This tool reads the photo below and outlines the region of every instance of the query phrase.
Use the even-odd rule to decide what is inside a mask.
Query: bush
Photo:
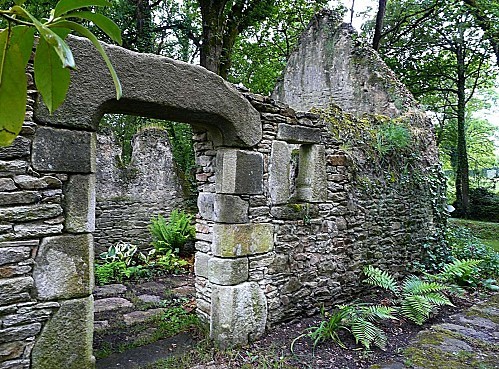
[[[476,237],[472,233],[469,229],[457,226],[451,226],[447,228],[446,237],[448,243],[453,257],[460,260],[467,259],[475,259],[482,261],[476,266],[477,272],[474,276],[475,280],[475,284],[485,279],[496,278],[499,276],[499,253],[494,251],[492,248],[486,245]]]
[[[149,229],[153,238],[152,244],[156,250],[158,254],[164,254],[169,250],[176,254],[182,254],[183,248],[186,243],[195,238],[195,228],[191,223],[193,219],[193,215],[189,215],[182,211],[173,210],[168,221],[160,214],[156,218],[152,217]]]
[[[470,189],[469,195],[470,205],[470,212],[469,217],[472,219],[493,222],[499,222],[499,196],[491,191],[485,188],[480,187]]]

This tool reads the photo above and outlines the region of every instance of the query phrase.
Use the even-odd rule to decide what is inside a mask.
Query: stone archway
[[[272,228],[249,223],[248,217],[233,215],[233,206],[245,206],[244,201],[233,195],[263,193],[263,166],[262,155],[250,149],[262,139],[260,115],[241,94],[224,80],[200,67],[152,55],[134,53],[118,47],[105,46],[123,84],[123,98],[115,101],[113,85],[105,64],[86,40],[71,37],[70,43],[79,69],[72,77],[72,82],[66,101],[53,115],[49,115],[45,106],[39,102],[34,108],[34,120],[39,124],[33,139],[32,168],[39,173],[59,173],[66,180],[63,188],[64,228],[55,236],[42,238],[33,274],[35,286],[39,300],[57,303],[60,307],[44,325],[33,349],[32,368],[90,368],[94,365],[92,356],[93,312],[93,237],[95,214],[95,132],[101,117],[106,113],[126,113],[190,123],[198,132],[206,132],[197,135],[197,154],[211,163],[206,175],[199,177],[201,216],[202,240],[213,242],[213,251],[209,259],[203,252],[196,262],[196,271],[209,277],[203,270],[210,269],[210,279],[219,283],[207,300],[212,304],[224,304],[224,298],[239,307],[228,315],[210,307],[199,310],[209,320],[212,337],[223,345],[241,343],[264,332],[266,323],[266,301],[257,284],[247,283],[248,251],[235,253],[225,250],[221,237],[225,237],[230,223],[237,223],[247,234],[265,232],[267,249],[272,245]],[[236,278],[231,274],[236,268],[241,271]],[[214,166],[220,167],[215,176]]]

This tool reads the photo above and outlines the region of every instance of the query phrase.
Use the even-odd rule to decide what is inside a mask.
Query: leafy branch
[[[74,31],[89,39],[105,61],[113,79],[116,91],[116,98],[120,100],[122,93],[122,88],[118,77],[104,49],[92,32],[74,20],[90,21],[114,41],[121,45],[121,31],[115,23],[105,16],[88,10],[88,8],[110,6],[110,2],[106,0],[60,0],[51,12],[47,20],[43,22],[39,20],[31,14],[22,6],[26,0],[15,0],[15,5],[8,9],[0,9],[0,16],[7,21],[8,26],[0,31],[0,146],[9,146],[21,130],[26,110],[27,94],[27,80],[25,71],[34,46],[35,32],[40,36],[36,49],[34,59],[34,76],[36,85],[50,113],[54,112],[64,101],[70,84],[70,69],[76,68],[73,55],[65,39],[70,32]]]

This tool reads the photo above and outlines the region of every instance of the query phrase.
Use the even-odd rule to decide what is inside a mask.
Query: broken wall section
[[[177,173],[168,136],[165,130],[154,128],[147,128],[138,132],[132,139],[132,155],[130,163],[124,163],[120,160],[121,156],[121,148],[111,133],[103,134],[97,134],[96,195],[96,228],[94,234],[96,253],[102,252],[121,241],[133,244],[143,248],[148,247],[151,240],[148,228],[151,217],[161,214],[166,217],[175,209],[181,207],[184,203],[184,197],[181,184]]]

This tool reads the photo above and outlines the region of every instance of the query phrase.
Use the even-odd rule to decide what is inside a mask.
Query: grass
[[[94,354],[97,359],[102,359],[114,353],[121,353],[136,347],[144,346],[162,339],[174,336],[177,334],[193,329],[202,335],[205,335],[207,329],[195,313],[185,311],[182,307],[173,307],[148,321],[135,325],[131,330],[136,333],[137,338],[131,342],[121,343],[114,345],[105,342],[99,350],[94,351]],[[140,337],[140,333],[152,326],[156,328],[152,334]]]
[[[450,223],[468,228],[472,231],[475,236],[481,240],[486,244],[492,247],[494,250],[499,252],[499,223],[485,222],[472,220],[452,218],[448,220]]]

